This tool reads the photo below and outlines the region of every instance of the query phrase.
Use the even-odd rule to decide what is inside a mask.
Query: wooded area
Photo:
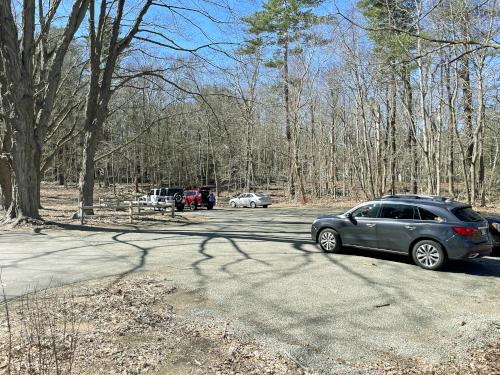
[[[214,184],[217,191],[263,189],[272,184],[282,187],[290,200],[305,201],[323,196],[369,198],[389,193],[420,193],[452,196],[479,205],[498,200],[500,180],[499,153],[500,104],[499,89],[499,5],[497,0],[362,0],[348,4],[317,0],[265,0],[259,8],[233,6],[232,2],[193,0],[188,1],[76,0],[69,4],[60,0],[24,0],[22,4],[9,0],[0,0],[0,187],[6,222],[39,218],[41,180],[78,185],[84,206],[92,206],[94,184],[136,183],[177,186]]]

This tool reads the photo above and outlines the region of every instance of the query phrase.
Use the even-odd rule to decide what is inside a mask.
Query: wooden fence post
[[[129,203],[129,223],[133,223],[133,205],[131,200]]]
[[[175,216],[175,200],[173,200],[171,204],[171,217],[174,218]]]
[[[84,225],[84,208],[83,203],[84,205],[83,201],[79,201],[79,213],[81,225]]]

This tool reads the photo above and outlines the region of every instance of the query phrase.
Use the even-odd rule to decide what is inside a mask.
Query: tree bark
[[[410,79],[410,72],[409,67],[404,67],[402,79],[403,77],[405,104],[407,108],[409,126],[408,135],[408,139],[410,158],[412,161],[410,165],[410,192],[413,194],[417,194],[418,190],[418,184],[417,175],[418,171],[419,161],[417,153],[416,140],[416,126],[413,111],[413,100],[411,84]]]
[[[295,197],[294,168],[294,158],[293,154],[294,142],[292,134],[291,123],[290,104],[289,81],[289,70],[288,66],[289,54],[289,47],[287,39],[284,44],[283,60],[284,64],[283,69],[283,86],[285,113],[285,129],[288,146],[288,196],[291,200]]]
[[[2,201],[3,211],[7,211],[11,205],[12,201],[12,186],[11,177],[12,179],[10,167],[7,158],[0,157],[0,192],[2,195],[3,200]]]
[[[472,91],[470,82],[469,59],[467,55],[465,55],[462,61],[462,65],[460,71],[460,76],[462,84],[462,101],[464,116],[465,139],[466,141],[465,149],[466,153],[463,155],[465,168],[464,173],[467,184],[467,199],[470,204],[474,199],[474,188],[473,183],[467,175],[467,169],[470,170],[474,168],[472,165],[472,155],[474,146],[472,141],[473,133],[473,119],[472,96]]]
[[[82,169],[80,175],[79,185],[80,193],[80,201],[82,201],[84,206],[93,206],[93,200],[95,177],[95,166],[94,159],[97,147],[98,140],[97,133],[89,130],[85,132],[83,145],[82,164]],[[85,210],[86,214],[93,215],[93,209]]]
[[[2,106],[7,115],[5,119],[10,135],[9,153],[2,157],[7,158],[10,172],[12,190],[10,207],[7,212],[7,217],[11,219],[39,219],[39,214],[37,200],[38,176],[36,171],[35,154],[37,149],[35,129],[33,77],[33,65],[35,21],[35,2],[26,0],[23,4],[22,17],[22,40],[18,44],[18,34],[11,7],[11,1],[0,1],[0,60],[0,86],[2,86]]]
[[[390,152],[389,156],[390,164],[390,172],[389,170],[390,178],[390,194],[396,194],[396,185],[395,187],[396,179],[396,120],[397,102],[396,100],[397,86],[395,74],[393,74],[393,89],[390,102],[389,121],[390,127],[388,131],[390,132]]]
[[[455,197],[455,155],[454,150],[455,144],[456,118],[455,105],[455,101],[458,87],[458,83],[456,79],[452,91],[451,80],[451,76],[450,72],[451,68],[451,64],[447,64],[445,71],[445,78],[447,94],[449,115],[448,120],[448,129],[447,129],[449,137],[448,148],[448,192],[451,197]]]

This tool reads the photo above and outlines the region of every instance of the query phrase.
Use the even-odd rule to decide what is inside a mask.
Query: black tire
[[[268,205],[263,205],[263,208],[268,208]]]
[[[192,201],[190,204],[190,209],[193,210],[197,210],[197,205],[195,201]]]
[[[322,230],[318,236],[318,242],[321,249],[325,252],[332,253],[336,253],[340,251],[342,247],[340,237],[336,231],[329,228],[327,228]]]
[[[256,203],[255,202],[251,202],[250,205],[251,208],[256,208]]]
[[[179,213],[180,212],[184,211],[185,205],[183,204],[179,205],[176,207],[176,209]]]
[[[442,247],[438,242],[431,240],[426,239],[418,242],[413,246],[412,253],[412,257],[415,263],[419,266],[425,269],[430,270],[436,270],[442,267],[446,261],[446,255]]]
[[[233,200],[230,204],[230,205],[232,208],[236,208],[236,204]]]

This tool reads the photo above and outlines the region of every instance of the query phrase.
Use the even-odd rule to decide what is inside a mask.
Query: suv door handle
[[[405,225],[405,229],[406,228],[410,230],[413,230],[417,228],[415,226]]]
[[[367,223],[366,226],[371,227],[373,227],[377,224],[371,223]]]

